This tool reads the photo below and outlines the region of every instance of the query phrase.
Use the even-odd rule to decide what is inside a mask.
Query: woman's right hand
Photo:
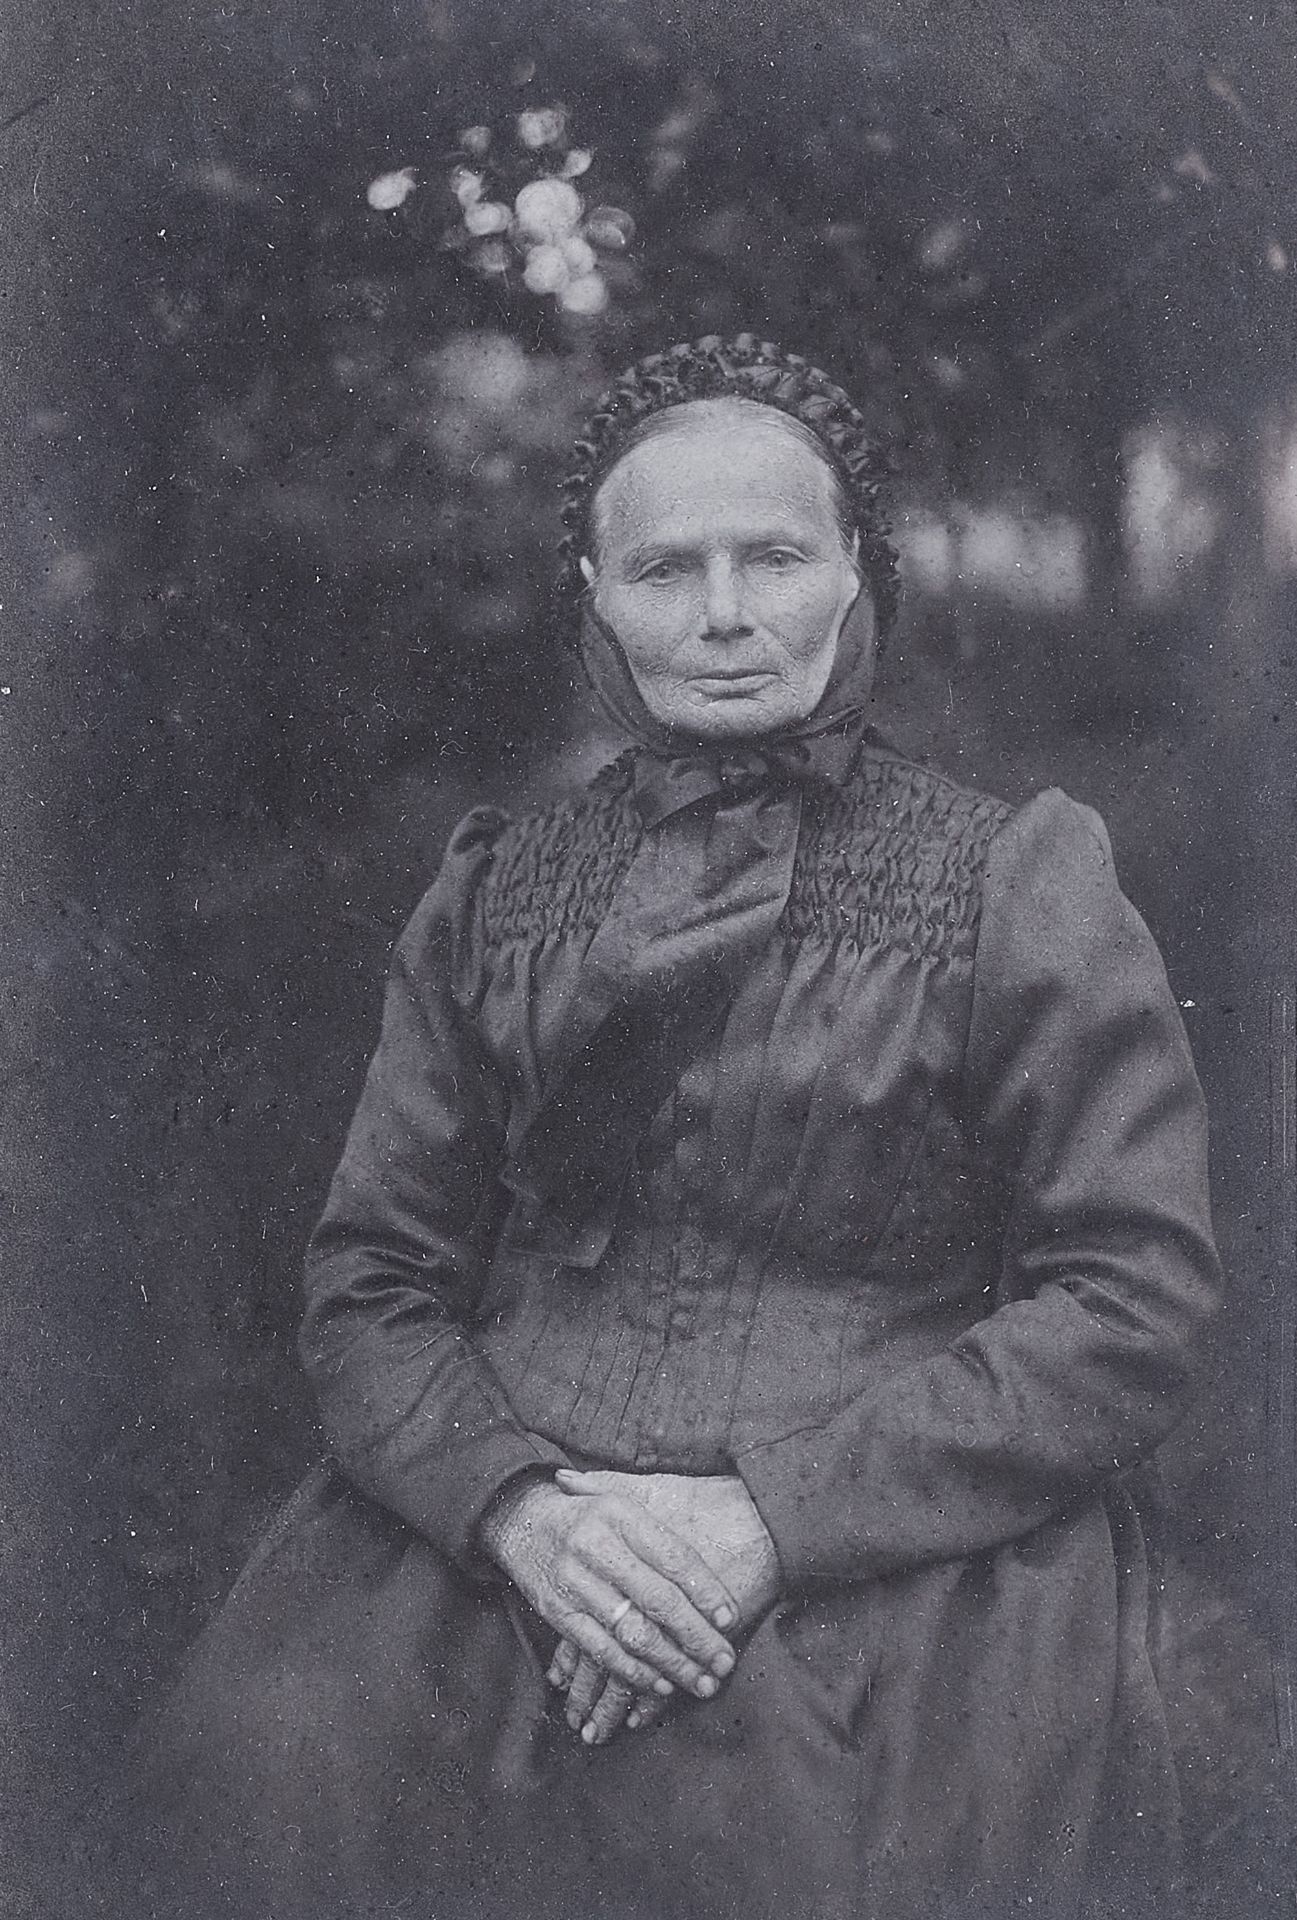
[[[547,1623],[630,1689],[667,1696],[679,1685],[700,1698],[711,1698],[735,1665],[735,1651],[720,1629],[734,1624],[737,1609],[725,1587],[692,1546],[650,1515],[638,1501],[618,1492],[569,1496],[548,1479],[525,1478],[508,1486],[480,1524],[483,1546]]]

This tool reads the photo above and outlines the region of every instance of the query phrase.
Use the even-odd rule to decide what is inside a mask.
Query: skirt
[[[659,1725],[586,1749],[544,1677],[556,1638],[507,1585],[475,1582],[326,1463],[313,1471],[269,1531],[167,1698],[141,1731],[98,1854],[93,1911],[132,1920],[662,1920],[993,1920],[1160,1913],[1176,1903],[1179,1863],[1176,1772],[1149,1654],[1147,1562],[1137,1508],[1122,1485],[997,1552],[868,1583],[827,1586],[780,1601],[745,1641],[735,1673],[712,1702],[675,1697]]]

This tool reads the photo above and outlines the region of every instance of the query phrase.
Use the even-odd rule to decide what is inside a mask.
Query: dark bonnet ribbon
[[[550,1063],[540,1105],[512,1141],[505,1181],[531,1213],[539,1246],[576,1265],[594,1265],[606,1246],[635,1147],[686,1066],[720,1022],[743,977],[777,928],[791,888],[804,793],[816,783],[843,784],[865,731],[864,710],[850,687],[833,684],[812,719],[777,734],[708,745],[663,730],[644,709],[616,641],[589,612],[583,640],[591,683],[607,715],[635,741],[634,792],[644,836],[582,961],[574,1000]]]

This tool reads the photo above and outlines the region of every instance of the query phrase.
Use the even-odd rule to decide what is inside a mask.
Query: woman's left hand
[[[737,1632],[755,1623],[779,1597],[781,1574],[774,1544],[742,1480],[735,1476],[697,1476],[659,1473],[639,1474],[605,1470],[585,1472],[562,1468],[555,1478],[568,1495],[624,1494],[640,1502],[653,1517],[688,1541],[722,1581],[735,1605]],[[552,1684],[568,1691],[567,1719],[589,1745],[603,1744],[626,1722],[642,1728],[658,1716],[661,1704],[612,1680],[600,1665],[566,1641],[560,1643],[549,1672]]]

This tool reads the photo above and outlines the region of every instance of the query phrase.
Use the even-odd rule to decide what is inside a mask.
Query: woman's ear
[[[841,619],[845,620],[856,606],[865,590],[864,574],[860,562],[860,535],[857,529],[846,553],[852,579],[854,584],[850,593],[846,598]]]
[[[578,562],[579,568],[588,586],[593,586],[595,578],[595,568],[588,556],[581,555]]]

